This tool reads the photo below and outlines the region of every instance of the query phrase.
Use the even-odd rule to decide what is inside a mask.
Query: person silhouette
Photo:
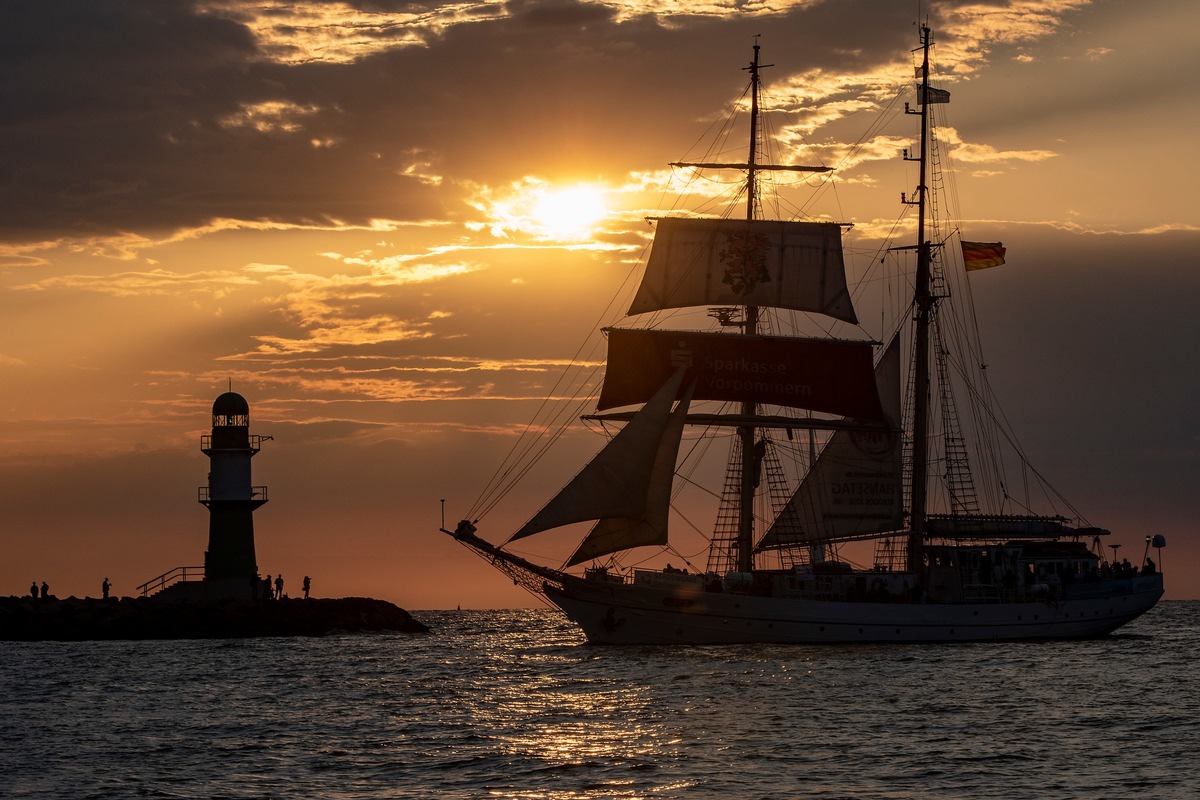
[[[311,581],[310,577],[306,575],[303,579],[302,586],[304,599],[309,599],[309,594],[311,585]]]
[[[36,599],[39,595],[38,587],[36,581],[31,582],[30,592],[31,596]]]
[[[111,585],[108,578],[105,577],[102,584],[102,593],[103,599],[108,599],[110,591]]]
[[[43,581],[40,588],[41,596],[43,599],[49,597],[49,588],[47,582]]]
[[[275,599],[283,599],[283,593],[284,581],[281,574],[275,578]]]

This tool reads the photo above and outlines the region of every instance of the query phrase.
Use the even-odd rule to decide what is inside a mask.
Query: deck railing
[[[271,440],[273,437],[269,436],[255,435],[248,435],[249,450],[253,453],[259,452],[263,441]],[[207,453],[215,449],[212,446],[212,434],[201,434],[201,451]],[[244,450],[247,448],[229,448],[233,450]]]
[[[268,501],[268,486],[252,486],[250,500],[264,503]],[[211,488],[207,486],[198,487],[198,501],[203,504],[207,504],[213,500],[211,493]]]

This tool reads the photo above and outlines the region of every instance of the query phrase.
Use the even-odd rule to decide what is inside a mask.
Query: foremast
[[[756,37],[751,64],[745,68],[750,74],[750,123],[748,157],[745,164],[676,162],[671,165],[701,168],[741,168],[746,170],[746,221],[753,221],[759,217],[758,173],[765,170],[778,170],[812,172],[828,172],[828,167],[758,163],[759,119],[760,115],[761,69],[774,65],[760,63],[760,47]],[[760,467],[755,443],[757,428],[750,423],[736,427],[737,438],[741,452],[741,466],[736,544],[736,567],[739,572],[751,572],[754,564],[754,501]],[[741,323],[742,335],[753,336],[758,334],[760,307],[753,304],[742,305],[743,316]],[[751,401],[741,403],[740,412],[744,419],[752,419],[758,415],[758,403]]]
[[[760,334],[762,307],[819,313],[854,325],[858,322],[846,283],[840,223],[761,219],[758,181],[763,171],[829,172],[830,168],[760,163],[761,67],[758,43],[750,67],[750,144],[746,160],[739,163],[676,163],[672,166],[741,170],[745,176],[746,205],[744,218],[661,217],[642,281],[628,311],[629,316],[675,308],[709,307],[722,326],[739,328],[737,335],[652,328],[608,328],[608,366],[596,410],[641,405],[637,412],[586,416],[627,422],[551,500],[503,544],[489,550],[475,545],[473,523],[466,520],[454,536],[483,555],[531,581],[567,579],[533,571],[498,553],[512,541],[577,522],[595,522],[564,568],[644,545],[667,545],[667,519],[680,440],[685,424],[732,425],[736,432],[729,481],[720,518],[732,522],[719,547],[715,571],[751,572],[754,567],[755,497],[766,444],[755,441],[764,427],[807,428],[805,419],[759,416],[759,409],[769,404],[844,417],[830,427],[865,427],[877,432],[900,414],[884,412],[872,342]],[[735,403],[738,413],[692,420],[687,410],[692,399]]]

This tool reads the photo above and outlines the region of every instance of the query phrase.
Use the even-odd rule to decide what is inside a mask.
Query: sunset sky
[[[670,209],[681,175],[671,168],[742,93],[754,38],[759,34],[778,153],[784,160],[844,166],[811,213],[853,223],[863,243],[891,225],[916,181],[898,151],[912,143],[912,118],[872,130],[877,109],[899,95],[910,102],[918,17],[934,30],[937,84],[951,91],[944,150],[953,165],[966,238],[1005,242],[1009,263],[971,276],[992,384],[1038,469],[1135,561],[1148,534],[1164,534],[1167,599],[1200,598],[1200,191],[1199,5],[1192,0],[1073,0],[682,2],[647,0],[422,3],[387,0],[60,0],[42,3],[5,2],[0,37],[0,451],[0,594],[20,594],[45,579],[56,596],[97,596],[106,575],[120,595],[175,566],[202,564],[208,513],[195,499],[208,471],[200,446],[214,398],[231,386],[250,402],[252,433],[274,437],[254,460],[254,483],[270,486],[270,502],[255,514],[258,565],[296,592],[307,573],[317,596],[373,595],[412,609],[533,605],[534,600],[438,531],[442,498],[449,522],[465,514],[582,341],[622,312],[608,305],[635,272],[650,231],[644,218]],[[558,472],[528,481],[479,526],[495,542],[520,526],[598,444],[586,430],[566,441]]]

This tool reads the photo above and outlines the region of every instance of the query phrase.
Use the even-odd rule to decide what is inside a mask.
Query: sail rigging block
[[[663,218],[658,221],[653,245],[643,280],[627,314],[631,315],[673,308],[712,305],[766,306],[821,313],[854,324],[857,320],[846,284],[840,227],[837,223],[827,223],[713,219]]]
[[[758,544],[758,549],[769,549],[804,543],[835,541],[860,537],[864,534],[899,530],[903,523],[902,440],[899,431],[901,410],[900,393],[900,351],[898,338],[893,338],[875,370],[879,396],[883,398],[888,421],[886,427],[874,432],[858,430],[839,430],[834,432],[792,497]]]
[[[639,519],[645,517],[648,489],[661,462],[666,456],[663,452],[664,442],[669,441],[668,433],[674,430],[671,406],[679,393],[685,370],[677,369],[667,376],[660,388],[632,420],[606,444],[570,482],[527,523],[511,537],[510,541],[576,522],[609,518]],[[672,474],[682,429],[681,421],[670,456]]]
[[[678,367],[687,366],[689,379],[696,382],[695,399],[760,403],[797,408],[882,422],[885,418],[874,378],[871,342],[768,336],[749,336],[666,330],[608,329],[608,367],[598,404],[598,410],[646,402]]]

